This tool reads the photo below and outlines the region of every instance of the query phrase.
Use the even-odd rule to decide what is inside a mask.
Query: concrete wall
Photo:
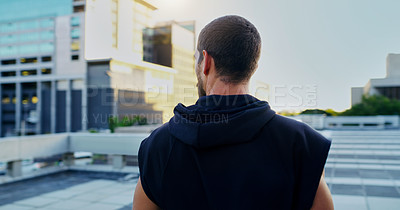
[[[171,42],[173,45],[177,45],[189,51],[193,51],[195,47],[195,41],[194,43],[195,34],[191,31],[190,31],[175,23],[174,22],[171,26],[171,31],[172,35],[171,38]]]
[[[127,90],[144,92],[145,91],[145,82],[146,84],[145,75],[145,71],[141,69],[133,68],[135,67],[131,64],[126,63],[113,60],[112,59],[110,66],[110,73],[111,79],[110,84],[112,88],[119,89],[123,89]]]
[[[351,129],[400,129],[400,116],[396,115],[391,115],[369,116],[326,116],[322,114],[304,114],[300,115],[289,117],[290,118],[303,122],[314,128],[319,130],[326,129],[340,130]]]
[[[386,61],[387,78],[388,77],[400,77],[400,54],[388,54]]]
[[[148,133],[138,134],[100,134],[78,133],[65,133],[63,134],[41,135],[34,136],[12,137],[4,138],[0,140],[0,162],[7,162],[7,174],[14,178],[23,176],[21,162],[26,159],[50,157],[56,155],[63,155],[63,162],[67,167],[74,165],[74,152],[88,152],[92,153],[113,155],[113,169],[122,169],[126,163],[126,155],[137,155],[141,141],[149,135]]]
[[[87,0],[86,3],[85,21],[86,23],[85,32],[86,36],[85,41],[85,59],[102,59],[111,57],[110,52],[113,52],[112,45],[112,29],[111,4],[111,0],[105,1]]]
[[[63,16],[55,18],[56,22],[55,32],[56,36],[56,52],[55,54],[56,68],[54,72],[56,75],[85,74],[86,72],[86,62],[84,58],[84,42],[83,44],[84,36],[84,15],[74,15],[80,17],[81,21],[80,26],[76,28],[80,30],[80,39],[73,40],[80,43],[80,47],[79,51],[75,52],[71,52],[71,45],[72,41],[71,34],[71,20],[72,16]],[[79,55],[79,60],[72,60],[71,57],[73,55]]]
[[[12,137],[3,138],[0,142],[0,162],[7,162],[16,160],[20,160],[32,158],[46,157],[71,152],[90,152],[100,154],[137,155],[140,144],[142,140],[148,137],[149,133],[123,134],[101,134],[79,133],[64,133],[62,134],[38,135],[34,136]]]
[[[4,162],[27,159],[35,157],[45,157],[64,153],[68,151],[68,135],[64,134],[54,134],[50,135],[39,135],[35,136],[15,137],[11,137],[3,138],[0,142],[0,161]]]
[[[396,115],[397,116],[347,116],[329,117],[324,118],[324,129],[400,129],[399,123],[400,117]]]

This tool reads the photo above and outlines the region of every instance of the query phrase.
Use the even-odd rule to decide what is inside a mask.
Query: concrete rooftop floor
[[[332,145],[325,169],[326,179],[333,195],[335,209],[342,210],[391,210],[400,209],[400,141],[399,136],[383,136],[379,134],[373,135],[367,134],[363,136],[341,135],[331,135]],[[0,185],[0,210],[55,209],[108,209],[132,209],[132,199],[138,176],[137,169],[122,173],[118,172],[96,172],[86,171],[81,167],[74,167],[78,170],[64,171],[48,175],[11,183]]]
[[[65,171],[53,174],[17,182],[0,185],[0,209],[3,210],[49,209],[102,209],[132,209],[132,204],[133,194],[137,181],[137,176],[132,176],[127,180],[123,178],[128,174],[120,173],[89,172],[77,171]]]

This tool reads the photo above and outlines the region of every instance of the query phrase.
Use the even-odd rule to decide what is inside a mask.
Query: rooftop
[[[137,182],[138,174],[115,173],[93,172],[70,170],[66,171],[16,182],[5,184],[0,186],[0,210],[39,209],[132,209],[132,205],[133,193]]]
[[[381,131],[329,131],[324,134],[332,138],[332,144],[325,168],[326,181],[332,193],[335,207],[335,209],[344,210],[359,210],[398,209],[400,203],[400,130],[383,130]]]
[[[322,134],[332,140],[332,145],[325,169],[326,180],[333,196],[335,209],[344,210],[359,210],[398,209],[400,202],[400,130],[358,131],[322,131]],[[126,167],[116,170],[109,166],[81,165],[75,160],[75,165],[63,168],[50,174],[0,185],[0,210],[9,209],[132,209],[133,193],[139,176],[137,167]]]

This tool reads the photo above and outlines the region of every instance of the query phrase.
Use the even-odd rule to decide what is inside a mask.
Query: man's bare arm
[[[332,210],[335,208],[334,207],[331,194],[329,189],[324,179],[324,170],[323,172],[320,181],[314,200],[311,210]]]
[[[140,178],[139,178],[135,191],[134,195],[133,206],[133,210],[159,210],[160,208],[149,199],[145,193],[141,184],[141,182]]]

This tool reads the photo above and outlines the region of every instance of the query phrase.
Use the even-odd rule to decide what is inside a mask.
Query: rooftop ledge
[[[22,160],[33,158],[47,157],[55,155],[63,154],[63,161],[67,169],[71,169],[92,170],[87,166],[76,166],[74,163],[74,152],[89,152],[99,154],[104,154],[113,155],[112,169],[109,165],[109,169],[120,171],[129,169],[125,167],[125,155],[137,155],[141,141],[149,135],[148,133],[116,134],[93,133],[62,133],[58,134],[39,135],[31,136],[9,137],[0,139],[0,162],[7,162],[8,174],[12,177],[22,177]],[[99,166],[94,170],[99,170],[103,171],[108,169],[100,169]]]

